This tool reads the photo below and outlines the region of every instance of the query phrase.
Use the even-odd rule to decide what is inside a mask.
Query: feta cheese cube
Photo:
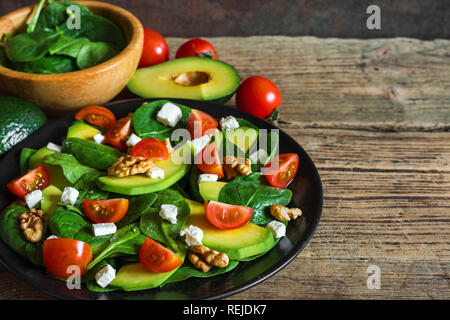
[[[202,245],[203,233],[203,231],[199,228],[195,226],[191,225],[190,226],[180,231],[180,236],[186,236],[185,241],[188,246],[195,246]]]
[[[250,159],[252,164],[264,164],[267,158],[267,153],[264,149],[260,149],[256,151],[249,156]]]
[[[126,143],[126,145],[134,147],[132,146],[134,146],[143,139],[139,138],[136,134],[132,133],[129,137]]]
[[[103,288],[107,286],[113,281],[116,276],[116,270],[110,265],[108,264],[102,268],[96,273],[95,277],[97,284]]]
[[[159,216],[163,219],[168,221],[172,224],[176,224],[177,220],[178,209],[177,208],[175,205],[167,204],[162,204],[159,212]]]
[[[74,205],[79,195],[79,191],[76,189],[72,187],[65,187],[61,196],[60,202],[70,205]]]
[[[164,104],[157,114],[157,120],[166,126],[175,127],[182,117],[182,112],[180,108],[174,104],[169,102]]]
[[[267,226],[265,227],[272,231],[274,237],[279,238],[285,236],[286,232],[286,225],[281,222],[274,220],[265,225]]]
[[[105,136],[100,133],[98,133],[93,136],[94,141],[98,144],[102,144],[104,142],[105,138]]]
[[[40,207],[40,205],[42,198],[42,191],[40,190],[35,190],[25,195],[25,197],[24,198],[26,203],[29,208],[29,209],[36,208]]]
[[[210,141],[211,140],[211,136],[205,135],[204,136],[194,139],[190,141],[194,149],[194,154],[196,155],[203,150]]]
[[[100,236],[112,234],[116,233],[117,229],[116,225],[113,223],[95,223],[97,224],[92,224],[92,230],[94,235],[96,236]]]
[[[170,153],[174,150],[171,144],[171,142],[169,138],[165,138],[163,141],[166,146],[169,153]]]
[[[61,152],[62,147],[51,142],[49,142],[46,147],[47,148],[53,151],[57,152]]]
[[[146,174],[150,177],[155,179],[158,178],[164,178],[164,170],[158,167],[155,167],[146,172]]]
[[[218,181],[218,175],[214,174],[200,174],[198,179],[198,183],[200,183],[204,181]]]
[[[48,237],[47,236],[46,240],[57,239],[58,237],[54,235],[52,235]]]
[[[229,117],[223,118],[221,119],[220,124],[222,128],[222,130],[230,130],[239,128],[239,124],[236,119],[236,118],[232,116],[227,116]]]

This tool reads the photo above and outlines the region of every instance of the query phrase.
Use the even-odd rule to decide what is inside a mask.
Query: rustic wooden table
[[[251,37],[247,38],[210,38],[220,54],[220,58],[235,66],[243,78],[253,75],[263,75],[272,79],[282,91],[283,101],[280,127],[295,138],[311,156],[320,172],[324,189],[324,205],[322,218],[316,233],[305,250],[284,269],[268,280],[229,299],[450,299],[450,293],[450,84],[450,40],[422,41],[403,38],[380,40],[359,40],[321,39],[309,37]],[[0,299],[46,299],[46,295],[22,282],[0,266]],[[379,266],[381,283],[380,289],[368,289],[368,266]],[[184,39],[170,38],[169,43],[173,51]],[[120,98],[129,96],[125,92]]]

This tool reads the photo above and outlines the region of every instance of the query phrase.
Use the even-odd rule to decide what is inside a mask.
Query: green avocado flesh
[[[46,188],[42,190],[42,194],[41,207],[42,211],[48,215],[50,217],[57,208],[62,194],[62,191],[56,187],[52,185],[51,185]]]
[[[152,178],[143,174],[124,177],[107,176],[99,177],[98,182],[99,187],[103,190],[128,195],[136,195],[149,193],[167,189],[183,177],[188,171],[190,165],[178,162],[179,161],[174,162],[172,155],[169,159],[160,161],[155,161],[156,166],[164,170],[164,178]]]
[[[227,183],[218,181],[219,182],[211,181],[206,181],[199,183],[199,192],[203,199],[206,200],[218,201],[220,192],[222,189]]]
[[[232,130],[228,130],[225,134],[228,141],[229,141],[238,147],[245,152],[249,151],[248,150],[253,144],[256,140],[258,136],[258,132],[255,129],[247,127],[242,127]]]
[[[84,122],[79,121],[70,126],[67,133],[67,138],[80,138],[86,140],[92,140],[94,135],[95,135],[102,132],[96,128],[84,123]]]
[[[129,90],[135,94],[144,98],[181,98],[197,100],[206,100],[218,103],[224,103],[228,101],[236,91],[240,83],[240,77],[233,67],[221,61],[205,58],[190,57],[173,60],[153,66],[139,69],[138,68],[128,85]]]
[[[205,246],[227,254],[230,260],[237,260],[242,259],[266,252],[272,248],[275,243],[274,237],[272,233],[269,229],[250,223],[236,229],[224,230],[219,229],[210,224],[206,218],[204,211],[198,210],[202,204],[197,204],[193,201],[189,201],[189,205],[197,210],[192,211],[190,217],[186,224],[187,226],[192,225],[199,227],[203,232],[203,237],[202,241]]]

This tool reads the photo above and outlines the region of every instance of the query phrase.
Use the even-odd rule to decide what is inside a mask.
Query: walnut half
[[[43,234],[43,212],[40,210],[32,209],[28,212],[22,213],[19,217],[21,230],[23,230],[24,237],[30,242],[36,243],[42,240]]]
[[[108,175],[113,176],[122,177],[144,173],[155,167],[154,161],[141,157],[126,155],[127,156],[122,156],[117,159],[112,166],[108,168]]]

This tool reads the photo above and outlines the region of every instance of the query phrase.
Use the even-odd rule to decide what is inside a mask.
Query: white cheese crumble
[[[92,230],[94,235],[96,236],[100,236],[112,234],[116,233],[117,229],[116,225],[113,223],[94,223],[96,224],[92,224]]]
[[[70,205],[74,205],[79,195],[79,191],[76,189],[72,187],[65,187],[61,196],[60,202]]]
[[[105,136],[100,133],[98,133],[93,136],[93,140],[98,144],[102,144],[104,142],[105,138]]]
[[[61,152],[62,147],[51,142],[49,142],[46,147],[47,148],[53,151],[57,152]]]
[[[59,238],[55,235],[50,235],[50,236],[45,239],[47,240],[55,239]]]
[[[236,118],[232,116],[227,116],[229,117],[223,118],[220,120],[220,124],[222,128],[222,130],[230,130],[239,128],[239,124],[236,119]]]
[[[153,167],[153,168],[146,172],[146,174],[150,177],[155,179],[158,178],[164,178],[164,170],[158,167]]]
[[[168,221],[172,224],[176,224],[177,220],[178,209],[177,208],[175,205],[167,204],[162,204],[159,212],[159,216],[163,219]]]
[[[129,146],[130,146],[134,147],[137,143],[141,141],[142,139],[135,134],[136,133],[131,133],[131,134],[126,142],[126,145]]]
[[[31,209],[40,207],[40,205],[42,198],[42,191],[40,190],[35,190],[25,195],[25,197],[24,198],[26,203],[30,210]]]
[[[198,179],[198,183],[204,182],[205,181],[218,181],[218,175],[214,174],[200,174]]]
[[[286,225],[281,222],[274,220],[265,225],[267,226],[265,227],[272,231],[274,237],[279,238],[285,236],[286,232]]]
[[[97,284],[103,288],[107,286],[114,280],[116,275],[116,270],[110,265],[108,264],[102,268],[96,273],[95,277]]]
[[[186,236],[185,241],[188,246],[195,246],[202,245],[203,233],[203,231],[199,228],[195,226],[191,225],[190,226],[180,231],[180,236]]]
[[[157,114],[157,120],[166,126],[175,127],[182,117],[182,112],[180,108],[174,104],[169,102],[164,104]]]
[[[267,158],[267,152],[263,149],[259,149],[250,155],[249,158],[250,159],[252,164],[264,164]]]
[[[194,154],[196,155],[203,150],[210,141],[211,140],[211,136],[207,135],[204,135],[204,136],[194,139],[190,141],[194,149]]]

